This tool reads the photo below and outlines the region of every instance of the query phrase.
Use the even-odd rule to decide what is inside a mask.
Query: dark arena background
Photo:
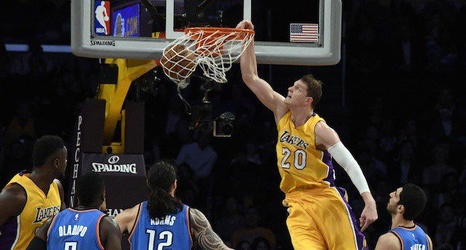
[[[71,53],[70,0],[3,0],[0,13],[0,186],[4,186],[18,171],[32,168],[31,153],[35,140],[45,134],[59,135],[66,141],[69,156],[66,174],[62,179],[66,192],[66,204],[72,207],[75,180],[88,171],[104,172],[108,195],[109,215],[113,216],[145,199],[147,194],[145,179],[146,167],[158,160],[167,160],[177,165],[178,177],[177,195],[185,204],[199,209],[205,214],[220,237],[233,248],[241,250],[238,239],[261,234],[267,238],[274,249],[293,249],[285,223],[287,212],[282,205],[283,195],[280,191],[275,151],[276,129],[272,113],[261,104],[242,81],[238,63],[227,74],[228,83],[222,84],[207,81],[200,76],[193,76],[181,100],[175,84],[166,77],[159,66],[149,65],[153,69],[136,73],[124,99],[122,120],[107,125],[105,103],[100,97],[104,89],[116,84],[119,60],[108,65],[109,59],[77,57]],[[429,198],[426,209],[417,221],[431,237],[436,249],[465,249],[466,227],[466,87],[466,1],[460,0],[345,0],[343,4],[341,59],[335,66],[258,65],[259,75],[272,84],[276,91],[285,95],[289,86],[303,75],[311,73],[323,82],[323,98],[315,110],[335,129],[361,166],[378,206],[379,219],[364,232],[370,247],[374,249],[377,238],[390,228],[391,219],[386,210],[390,192],[408,181],[424,188]],[[364,203],[345,171],[338,165],[336,183],[348,190],[350,204],[357,215],[361,214]],[[257,20],[270,19],[271,30],[280,25],[275,22],[293,1],[274,1],[261,4],[265,14]],[[195,157],[208,163],[204,169],[191,169],[183,159],[189,157],[188,145],[200,141],[206,142],[211,151]],[[111,126],[111,136],[106,134],[107,126]]]

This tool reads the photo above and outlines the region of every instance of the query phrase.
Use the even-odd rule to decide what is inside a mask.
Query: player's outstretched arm
[[[264,105],[274,113],[276,117],[276,121],[280,119],[288,110],[284,102],[284,97],[278,93],[274,91],[270,84],[258,76],[256,56],[254,46],[254,40],[245,49],[240,59],[240,66],[243,80],[248,87],[256,96],[261,102]],[[254,26],[251,22],[247,20],[243,20],[235,27],[242,29],[249,29],[253,30]]]
[[[196,209],[190,208],[190,220],[191,230],[193,237],[197,242],[201,248],[207,250],[209,249],[228,250],[232,249],[226,246],[222,240],[213,230],[209,222],[203,213]]]

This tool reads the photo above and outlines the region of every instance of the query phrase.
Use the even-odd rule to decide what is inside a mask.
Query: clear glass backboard
[[[157,60],[161,58],[163,49],[173,40],[184,34],[184,29],[188,27],[235,27],[237,23],[244,19],[252,20],[255,26],[255,38],[256,52],[258,63],[263,64],[298,65],[333,65],[338,63],[340,59],[341,29],[341,21],[342,5],[341,0],[309,0],[305,1],[261,0],[112,0],[105,1],[86,0],[72,0],[71,11],[71,46],[73,54],[83,57],[100,58],[149,59]]]

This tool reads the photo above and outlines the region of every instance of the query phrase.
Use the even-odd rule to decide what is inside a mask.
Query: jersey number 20
[[[304,169],[306,166],[306,160],[307,156],[305,151],[301,149],[299,149],[295,151],[294,152],[289,149],[283,146],[282,150],[282,154],[283,156],[281,164],[282,168],[287,169],[289,169],[291,164],[297,169],[300,170]],[[294,162],[290,163],[289,160],[291,154],[295,154],[293,156]]]

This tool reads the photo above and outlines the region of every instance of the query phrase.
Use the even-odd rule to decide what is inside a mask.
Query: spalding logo
[[[119,161],[119,157],[115,155],[113,156],[112,156],[108,159],[108,163],[113,164],[117,163]]]

